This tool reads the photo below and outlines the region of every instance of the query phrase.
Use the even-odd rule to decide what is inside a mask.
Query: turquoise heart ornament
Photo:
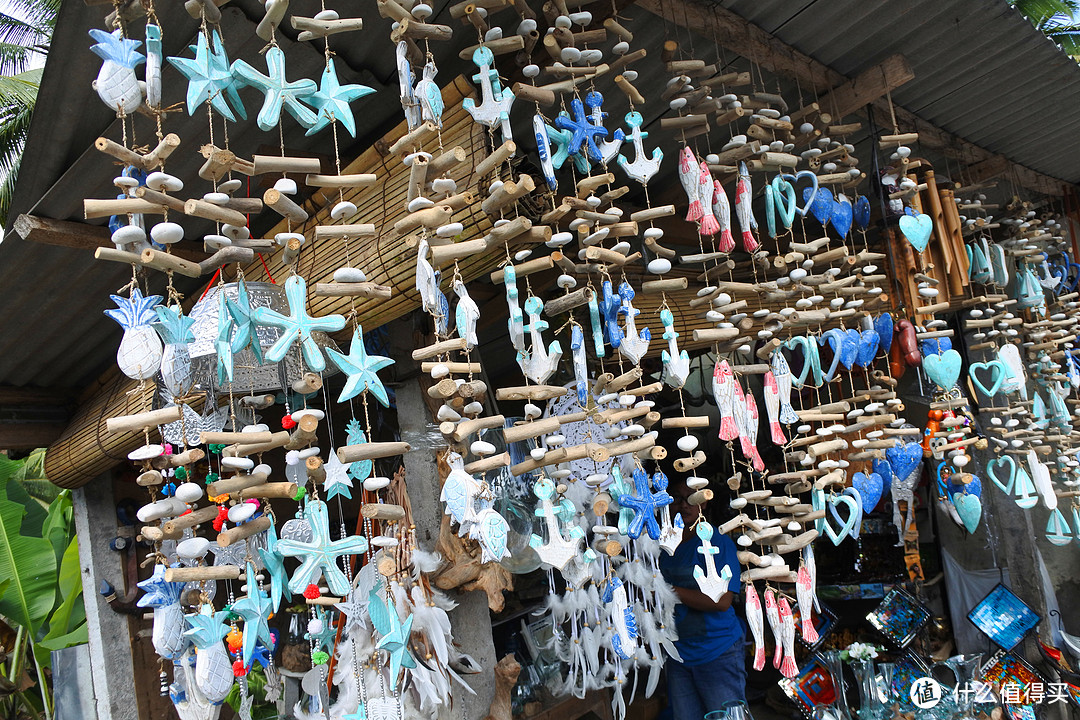
[[[986,469],[987,473],[994,484],[1005,493],[1011,495],[1015,483],[1016,465],[1015,461],[1011,455],[1003,455],[992,459],[987,462]],[[1002,479],[999,474],[999,468],[1004,470],[1006,474],[1006,480]]]
[[[965,528],[969,534],[973,534],[978,527],[982,514],[982,503],[978,496],[971,494],[957,494],[952,496],[952,501],[958,515]]]
[[[931,217],[925,214],[905,215],[900,218],[899,225],[901,231],[914,248],[921,253],[926,249],[933,230],[933,222]]]
[[[955,386],[960,374],[962,362],[961,355],[955,349],[950,349],[938,354],[924,356],[922,360],[923,369],[931,380],[945,391],[949,391]]]
[[[1008,374],[1006,366],[999,360],[993,360],[988,362],[978,362],[969,364],[969,376],[973,384],[988,398],[993,398],[999,391]],[[979,371],[989,373],[989,387],[979,375]]]
[[[839,529],[834,529],[833,524],[826,520],[824,524],[824,532],[834,545],[838,545],[854,531],[857,524],[861,524],[861,518],[862,512],[858,501],[853,494],[833,494],[826,497],[829,513],[837,522],[841,524]],[[846,520],[842,519],[838,510],[839,504],[847,507],[849,511]]]

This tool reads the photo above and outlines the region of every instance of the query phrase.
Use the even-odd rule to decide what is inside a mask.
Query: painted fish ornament
[[[142,45],[141,41],[125,38],[122,29],[118,28],[110,33],[97,29],[92,29],[88,32],[96,42],[90,49],[104,61],[93,84],[94,89],[105,104],[120,114],[129,114],[135,112],[143,102],[143,92],[135,73],[135,68],[145,62],[145,56],[137,50]]]
[[[747,583],[745,590],[745,614],[754,642],[754,657],[753,668],[759,671],[764,668],[766,659],[764,629],[764,621],[760,596],[752,583]]]
[[[748,427],[748,417],[746,399],[746,394],[743,389],[737,378],[733,378],[733,397],[732,406],[733,414],[741,449],[746,459],[750,460],[750,451],[747,445]]]
[[[612,649],[619,658],[626,660],[634,656],[637,645],[637,624],[634,611],[630,604],[624,584],[618,577],[613,577],[605,587],[601,599],[609,608],[609,615],[613,629],[611,636]]]
[[[466,350],[476,347],[478,340],[476,330],[480,312],[476,302],[471,298],[465,285],[458,277],[454,282],[453,287],[455,294],[459,297],[455,312],[455,325],[459,338],[466,340]]]
[[[161,340],[152,325],[158,318],[154,308],[163,300],[161,296],[153,295],[144,297],[138,288],[134,288],[128,298],[114,295],[110,296],[117,308],[103,311],[105,315],[120,324],[124,331],[117,353],[117,363],[123,373],[132,379],[143,380],[151,378],[157,374],[162,362],[163,348]]]
[[[792,384],[792,374],[787,360],[782,352],[775,351],[770,358],[771,371],[776,382],[780,408],[779,419],[781,423],[787,424],[796,423],[799,419],[790,402],[790,395]]]
[[[718,436],[720,440],[731,441],[739,437],[738,428],[735,421],[734,410],[734,382],[733,372],[727,360],[720,360],[715,364],[713,378],[713,393],[721,419]]]
[[[511,554],[507,546],[509,526],[504,517],[494,509],[489,507],[478,512],[469,535],[473,539],[479,542],[482,552],[481,563],[498,562]]]
[[[576,396],[581,407],[587,407],[590,393],[586,358],[584,333],[580,325],[574,323],[571,328],[571,349],[576,389]]]
[[[395,49],[396,66],[399,80],[400,102],[403,109],[409,130],[413,130],[422,123],[422,109],[414,88],[414,74],[408,57],[409,45],[403,40],[397,43]]]
[[[146,104],[152,108],[159,109],[161,102],[161,73],[163,61],[161,27],[153,23],[148,23],[145,30],[146,36],[146,47],[147,51],[146,58],[145,81]]]
[[[553,192],[557,190],[558,182],[555,175],[547,124],[541,114],[537,113],[533,117],[533,130],[542,172],[549,189]]]
[[[689,202],[688,212],[685,218],[687,222],[698,222],[704,215],[704,209],[699,190],[700,170],[693,152],[689,147],[684,146],[680,152],[678,172],[680,182]]]
[[[713,211],[712,199],[715,191],[713,178],[706,162],[701,160],[697,191],[699,195],[703,214],[699,228],[700,235],[713,236],[722,229]]]
[[[775,590],[769,586],[764,592],[765,604],[765,615],[774,639],[775,651],[773,661],[773,667],[779,669],[783,658],[783,647],[782,640],[781,623]]]
[[[750,176],[745,164],[741,162],[737,185],[735,206],[741,229],[741,238],[744,250],[749,253],[753,253],[760,246],[753,232],[758,227],[752,211],[752,186]]]
[[[818,642],[819,636],[813,623],[813,612],[814,590],[812,579],[809,571],[803,564],[798,571],[796,585],[796,597],[800,613],[801,625],[801,632],[803,639],[807,644],[812,645]]]
[[[745,395],[745,410],[746,414],[745,431],[741,438],[743,452],[746,456],[755,470],[762,473],[765,469],[764,461],[756,445],[759,426],[760,415],[754,394],[748,391]]]
[[[764,395],[772,442],[779,446],[785,445],[787,440],[779,420],[780,410],[780,401],[776,378],[771,370],[764,375]]]
[[[719,180],[714,180],[713,184],[712,207],[713,213],[719,223],[719,236],[716,240],[717,251],[728,253],[735,249],[735,243],[731,230],[731,219],[730,204],[725,190]]]
[[[792,678],[798,675],[798,668],[795,661],[794,654],[795,627],[792,610],[787,597],[781,597],[779,604],[779,614],[781,625],[781,638],[784,648],[784,658],[779,668],[782,675],[786,678]]]
[[[813,542],[803,547],[802,558],[802,566],[806,568],[810,579],[814,609],[820,613],[820,605],[816,590],[816,560],[813,548]]]

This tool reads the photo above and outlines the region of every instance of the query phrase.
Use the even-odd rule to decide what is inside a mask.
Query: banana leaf
[[[52,544],[39,535],[46,514],[42,508],[37,537],[22,534],[29,514],[27,505],[18,500],[18,485],[9,481],[18,463],[0,458],[0,577],[11,580],[6,590],[0,597],[0,613],[11,622],[25,629],[29,637],[34,638],[53,609],[56,595],[57,563],[56,554]],[[29,503],[38,504],[33,499]]]

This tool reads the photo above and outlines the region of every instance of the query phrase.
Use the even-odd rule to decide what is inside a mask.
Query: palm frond
[[[0,227],[6,224],[7,218],[17,179],[24,144],[28,133],[43,69],[37,68],[12,77],[0,77]]]
[[[25,20],[29,24],[39,28],[47,28],[51,31],[55,26],[62,0],[4,0],[5,13]]]
[[[1075,0],[1011,0],[1010,4],[1037,27],[1054,17],[1059,16],[1069,17],[1080,10],[1080,3]]]

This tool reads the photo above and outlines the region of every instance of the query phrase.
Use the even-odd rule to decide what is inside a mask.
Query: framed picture
[[[984,667],[982,681],[993,686],[1008,715],[1015,720],[1035,720],[1034,705],[1018,702],[1019,698],[1026,696],[1028,687],[1036,683],[1046,687],[1046,681],[1028,664],[1021,658],[1007,651],[999,650],[995,655],[991,656]],[[1008,697],[1015,691],[1019,697]],[[1014,686],[1019,689],[1014,691],[1006,686]]]
[[[837,617],[830,607],[822,604],[820,613],[814,612],[812,618],[813,625],[818,634],[818,641],[812,645],[804,641],[801,631],[801,615],[797,604],[792,609],[794,622],[797,629],[796,638],[800,644],[810,650],[815,650],[821,645],[828,633],[832,631],[836,623]]]
[[[880,604],[865,617],[876,629],[898,648],[905,648],[931,618],[931,612],[913,596],[898,586],[894,586]]]
[[[1018,645],[1025,635],[1039,623],[1041,617],[1014,593],[1003,585],[999,584],[968,613],[968,620],[994,643],[1009,652]]]
[[[892,683],[893,701],[899,704],[902,709],[914,709],[910,696],[911,685],[919,678],[932,676],[930,669],[920,657],[908,651],[895,659]]]
[[[799,675],[790,679],[782,679],[779,684],[786,694],[799,708],[805,717],[810,717],[815,706],[831,705],[836,702],[837,698],[836,690],[831,676],[826,666],[821,658],[815,654],[810,657],[804,664]]]

